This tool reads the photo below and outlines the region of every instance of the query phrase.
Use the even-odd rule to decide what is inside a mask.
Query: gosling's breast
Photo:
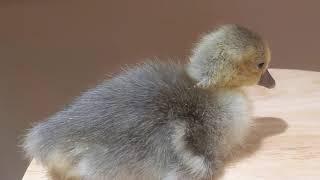
[[[222,114],[223,119],[226,130],[225,135],[226,133],[226,144],[230,146],[242,143],[249,130],[251,118],[251,106],[249,101],[247,97],[243,91],[238,89],[233,90],[222,90],[217,92],[216,97],[217,102]]]

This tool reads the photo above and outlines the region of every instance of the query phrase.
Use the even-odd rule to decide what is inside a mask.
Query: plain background
[[[1,120],[0,133],[1,148],[0,179],[7,180],[16,180],[22,177],[28,162],[22,160],[21,150],[17,145],[25,129],[30,127],[31,122],[41,121],[51,114],[59,110],[82,91],[93,86],[111,73],[118,72],[121,65],[139,62],[146,58],[157,57],[164,59],[172,58],[184,61],[188,56],[190,49],[201,34],[206,32],[220,24],[233,23],[241,24],[261,33],[269,42],[272,50],[272,68],[279,68],[311,70],[320,71],[319,55],[320,27],[320,1],[315,0],[299,1],[285,0],[281,1],[275,0],[264,1],[254,0],[230,1],[201,0],[197,1],[193,0],[99,0],[0,0],[0,116]]]

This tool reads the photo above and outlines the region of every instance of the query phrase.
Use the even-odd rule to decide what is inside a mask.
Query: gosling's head
[[[197,86],[205,88],[211,87],[218,88],[235,88],[243,86],[248,86],[258,84],[272,89],[275,85],[275,81],[271,76],[267,69],[270,62],[270,51],[267,44],[258,34],[238,25],[225,25],[204,36],[196,46],[193,51],[189,64],[187,66],[187,72],[191,78],[197,81]]]

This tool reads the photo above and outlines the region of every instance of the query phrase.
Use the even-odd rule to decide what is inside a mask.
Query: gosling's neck
[[[191,59],[190,60],[188,64],[186,64],[185,69],[188,76],[192,79],[198,83],[202,81],[203,79],[204,72],[202,66],[201,67],[201,63],[198,62],[198,64],[195,60]]]
[[[230,66],[228,61],[220,60],[219,62],[217,61],[210,61],[209,63],[205,61],[201,61],[198,59],[193,59],[196,57],[191,57],[189,63],[185,65],[187,66],[185,68],[187,73],[189,77],[195,81],[199,87],[206,88],[214,87],[215,88],[219,88],[223,87],[230,88],[235,88],[240,86],[240,84],[230,83],[232,80],[232,74],[233,76],[235,69]]]

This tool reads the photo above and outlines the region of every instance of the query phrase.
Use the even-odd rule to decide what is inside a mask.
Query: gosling
[[[186,179],[199,180],[216,178],[224,164],[224,158],[228,156],[234,146],[242,144],[250,125],[250,103],[241,87],[258,84],[271,88],[276,84],[267,69],[270,61],[270,51],[267,44],[258,34],[238,25],[224,25],[203,37],[195,47],[189,61],[186,65],[170,62],[150,61],[129,69],[93,88],[84,93],[68,107],[49,118],[46,122],[42,122],[33,127],[26,136],[24,143],[24,148],[28,156],[37,160],[47,169],[50,177],[57,180],[93,180],[169,180]]]

